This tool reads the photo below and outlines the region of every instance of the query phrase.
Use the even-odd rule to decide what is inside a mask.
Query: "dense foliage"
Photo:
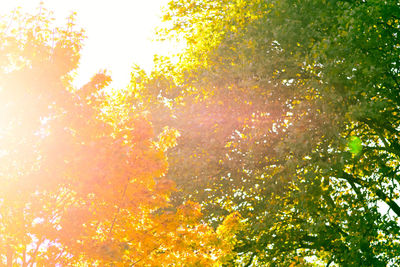
[[[292,266],[296,265],[383,266],[400,264],[400,35],[400,3],[396,0],[251,0],[174,0],[164,13],[165,27],[159,33],[159,38],[177,38],[186,42],[187,47],[176,64],[164,57],[156,57],[156,67],[150,75],[135,67],[129,87],[109,94],[105,89],[111,78],[104,72],[99,72],[83,88],[74,88],[72,82],[84,36],[70,18],[65,28],[54,27],[47,11],[43,7],[38,15],[30,16],[15,12],[0,21],[0,264],[30,266],[38,265],[115,266],[207,266],[214,265],[241,266]]]
[[[72,86],[73,70],[77,68],[84,32],[75,28],[73,15],[69,18],[66,27],[54,27],[49,13],[42,6],[38,15],[21,14],[18,9],[10,17],[4,17],[0,26],[0,101],[1,115],[0,148],[0,264],[6,266],[94,266],[175,265],[185,264],[210,265],[221,260],[230,251],[232,237],[239,224],[238,215],[233,215],[216,231],[199,221],[201,211],[198,204],[188,201],[171,210],[169,198],[175,187],[174,182],[164,176],[168,166],[163,152],[174,145],[177,133],[167,128],[158,136],[154,135],[152,127],[145,114],[114,105],[118,100],[118,95],[110,96],[103,89],[111,80],[103,71],[94,75],[91,81],[78,90]]]
[[[180,0],[171,2],[164,18],[168,24],[160,36],[186,40],[187,48],[177,66],[160,57],[158,67],[149,77],[139,70],[132,75],[132,103],[152,112],[154,125],[160,130],[164,124],[176,128],[180,133],[177,146],[167,153],[170,166],[168,176],[176,182],[180,191],[173,196],[176,203],[189,199],[203,203],[207,221],[216,227],[225,215],[238,210],[248,226],[238,235],[231,262],[237,265],[288,264],[300,262],[363,266],[381,266],[400,263],[399,223],[400,139],[400,35],[400,5],[398,1],[354,1],[290,0],[268,1],[215,0],[203,1]]]

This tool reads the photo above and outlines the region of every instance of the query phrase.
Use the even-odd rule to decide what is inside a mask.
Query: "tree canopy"
[[[164,175],[169,167],[164,154],[168,148],[175,146],[177,132],[167,128],[155,136],[152,126],[145,113],[120,105],[114,105],[123,95],[109,95],[104,89],[111,79],[105,72],[98,72],[83,88],[75,88],[72,84],[73,72],[77,67],[84,34],[74,24],[74,16],[69,17],[65,27],[55,27],[52,23],[51,15],[42,5],[37,15],[22,14],[18,9],[11,16],[2,18],[0,26],[0,100],[1,104],[0,163],[1,182],[0,197],[0,264],[10,266],[54,266],[58,265],[79,266],[91,266],[178,265],[182,264],[207,265],[217,262],[229,251],[234,228],[240,223],[233,215],[216,231],[200,221],[201,211],[199,204],[189,201],[171,209],[170,196],[175,189],[175,183]]]
[[[98,72],[82,89],[72,86],[73,74],[78,64],[84,33],[76,27],[72,16],[64,28],[53,27],[46,9],[34,16],[17,13],[2,19],[0,25],[0,180],[0,260],[1,264],[29,266],[39,265],[152,266],[209,266],[213,265],[240,266],[383,266],[400,264],[400,114],[400,2],[393,0],[382,1],[374,0],[351,1],[337,0],[205,0],[172,0],[164,13],[164,27],[158,33],[159,38],[177,38],[188,45],[175,64],[168,57],[155,56],[155,69],[149,75],[138,67],[133,69],[131,82],[125,89],[109,93],[105,90],[111,79],[106,72]]]
[[[168,176],[176,182],[180,191],[173,196],[176,203],[189,199],[202,203],[208,222],[216,227],[228,213],[239,211],[248,226],[240,233],[231,260],[235,265],[290,264],[298,262],[317,262],[359,266],[380,266],[399,263],[399,147],[399,78],[399,33],[400,6],[398,1],[301,1],[291,0],[269,1],[171,1],[164,18],[168,25],[160,32],[161,38],[180,38],[186,41],[187,47],[178,64],[172,64],[166,59],[159,59],[159,67],[150,76],[138,71],[132,75],[133,101],[143,101],[146,110],[151,110],[156,129],[168,124],[179,131],[178,145],[167,153],[170,165]]]

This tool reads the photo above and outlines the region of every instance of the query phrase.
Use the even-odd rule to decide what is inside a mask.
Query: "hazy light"
[[[170,0],[116,0],[112,1],[98,0],[50,0],[43,1],[46,8],[53,11],[58,23],[66,22],[65,18],[73,11],[77,12],[77,26],[84,28],[88,37],[81,54],[81,63],[78,71],[79,75],[76,80],[76,85],[80,86],[89,81],[92,75],[102,69],[106,69],[111,72],[113,80],[112,86],[118,88],[125,87],[130,79],[131,66],[135,63],[148,72],[153,68],[153,54],[167,55],[176,53],[179,49],[176,44],[166,43],[156,43],[152,41],[156,26],[160,26],[162,9]],[[40,0],[1,0],[1,13],[10,12],[19,5],[26,11],[35,11],[39,5]]]

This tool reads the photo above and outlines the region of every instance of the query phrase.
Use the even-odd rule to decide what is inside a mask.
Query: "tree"
[[[221,259],[230,248],[225,238],[234,235],[235,228],[222,227],[223,236],[198,220],[201,215],[199,204],[188,201],[175,208],[171,208],[169,197],[175,189],[174,182],[165,176],[168,166],[164,154],[167,149],[174,146],[177,132],[166,128],[160,135],[154,135],[152,126],[145,113],[115,105],[123,100],[124,95],[109,96],[104,89],[111,79],[104,71],[94,75],[91,81],[78,90],[72,86],[73,73],[79,63],[79,53],[84,36],[82,31],[75,27],[73,14],[68,20],[66,28],[54,27],[49,12],[41,5],[39,15],[22,14],[17,9],[11,16],[1,18],[0,31],[0,87],[1,111],[0,128],[1,159],[0,168],[1,177],[0,202],[0,263],[8,266],[67,265],[115,266],[196,264],[209,265]]]
[[[184,39],[189,46],[176,67],[161,58],[158,68],[148,77],[138,70],[134,73],[132,81],[132,103],[152,111],[156,131],[166,124],[180,131],[177,146],[168,152],[169,168],[168,177],[175,180],[181,191],[174,195],[176,203],[186,199],[200,201],[206,210],[206,218],[216,226],[230,212],[240,211],[248,226],[237,237],[235,249],[236,264],[247,263],[289,264],[312,255],[327,264],[362,265],[380,266],[399,262],[398,221],[400,210],[398,202],[399,162],[399,22],[400,7],[397,1],[249,1],[172,1],[164,17],[168,23],[163,34]]]

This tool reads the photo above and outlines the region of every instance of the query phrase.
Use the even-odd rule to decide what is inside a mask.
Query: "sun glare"
[[[164,55],[173,55],[182,49],[184,45],[168,42],[159,43],[154,41],[155,28],[160,25],[162,9],[170,0],[130,1],[121,0],[111,1],[90,1],[72,0],[68,1],[56,0],[49,1],[31,0],[6,0],[1,2],[2,8],[2,13],[8,12],[19,6],[26,11],[33,12],[37,11],[39,4],[43,1],[44,7],[54,12],[57,24],[63,24],[71,12],[76,12],[76,27],[84,28],[87,38],[82,49],[80,64],[74,84],[79,87],[88,82],[93,74],[104,68],[112,75],[112,87],[123,88],[127,86],[130,79],[131,67],[136,64],[149,73],[153,66],[153,58],[155,54]]]
[[[400,266],[400,77],[399,47],[400,11],[399,0],[372,1],[208,0],[0,0],[0,266],[341,266]]]

